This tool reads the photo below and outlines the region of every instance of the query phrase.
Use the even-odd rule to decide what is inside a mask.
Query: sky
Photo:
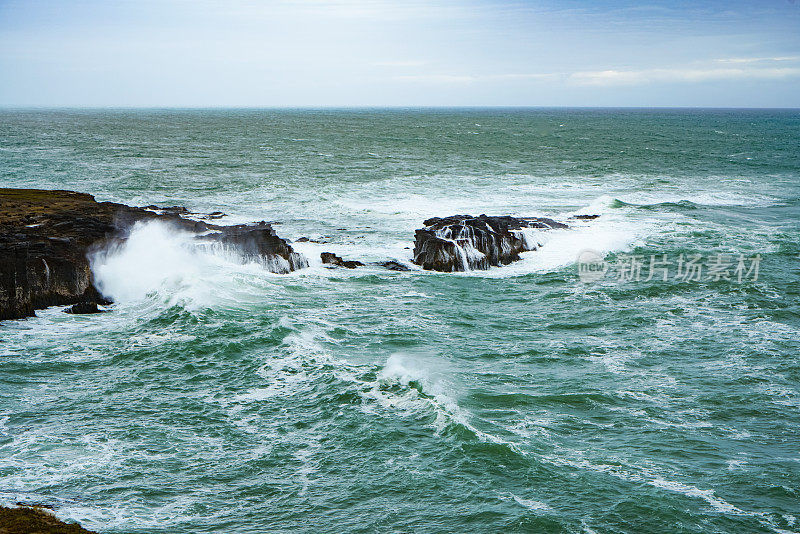
[[[541,0],[519,1],[459,0],[81,0],[0,0],[0,107],[291,107],[474,106],[800,107],[800,0],[713,1]]]

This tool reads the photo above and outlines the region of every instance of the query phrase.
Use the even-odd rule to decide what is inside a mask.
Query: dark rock
[[[181,215],[185,215],[190,213],[186,207],[180,206],[172,206],[170,207],[158,208],[161,212],[169,214]]]
[[[102,297],[94,287],[87,253],[101,249],[109,243],[123,241],[131,226],[138,221],[163,221],[189,232],[204,234],[201,239],[216,246],[229,247],[249,257],[257,257],[268,269],[282,273],[307,266],[306,258],[295,252],[287,242],[279,238],[269,224],[263,222],[255,225],[220,226],[184,218],[178,208],[164,214],[110,202],[97,202],[91,195],[67,191],[0,189],[0,320],[21,318],[35,315],[34,310],[56,305],[69,305],[84,302],[101,302]]]
[[[379,263],[379,265],[387,269],[395,271],[410,271],[411,269],[407,266],[399,262],[392,260]]]
[[[333,253],[327,252],[322,252],[320,256],[323,264],[329,264],[350,269],[355,269],[356,267],[363,266],[363,263],[356,261],[343,260],[342,258],[338,256]]]
[[[330,241],[323,240],[313,239],[306,237],[301,237],[297,239],[296,238],[295,242],[307,242],[320,244],[324,244],[329,242]],[[323,236],[323,239],[327,238],[329,236]]]
[[[425,269],[446,272],[473,270],[485,270],[492,266],[506,265],[519,259],[519,254],[524,251],[535,250],[539,243],[529,243],[521,231],[524,227],[545,230],[568,227],[564,224],[548,218],[519,218],[507,216],[488,216],[483,214],[477,217],[466,215],[456,215],[444,218],[432,218],[424,221],[425,228],[416,230],[413,261]]]
[[[295,252],[286,241],[278,237],[271,225],[263,221],[255,224],[228,226],[221,226],[205,225],[205,231],[212,231],[203,237],[202,240],[215,242],[249,260],[257,261],[265,265],[268,270],[275,273],[284,274],[308,266],[308,261],[302,254]]]
[[[65,313],[74,314],[91,314],[102,313],[103,310],[98,309],[98,302],[91,302],[81,302],[73,305],[69,307],[64,310]]]
[[[201,213],[193,212],[182,206],[161,207],[154,205],[148,205],[142,209],[154,211],[158,214],[163,215],[176,215],[187,218],[196,218],[208,220],[218,219],[226,216],[226,214],[220,211],[216,211],[209,213]]]
[[[596,219],[600,217],[600,215],[576,215],[570,218],[572,218],[578,220],[592,220]]]

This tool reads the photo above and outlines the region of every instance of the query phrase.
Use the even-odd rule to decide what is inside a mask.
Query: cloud
[[[469,75],[432,74],[423,74],[421,75],[409,75],[395,76],[391,77],[391,81],[421,83],[440,83],[457,84],[470,83],[478,80],[478,77]]]
[[[800,56],[781,56],[779,57],[772,57],[732,58],[715,59],[715,61],[720,63],[745,64],[767,62],[787,62],[800,60]]]
[[[742,79],[769,80],[785,79],[800,76],[800,68],[787,67],[785,68],[665,68],[638,70],[612,70],[575,72],[568,76],[568,81],[576,85],[593,86],[607,86],[640,85],[656,83],[693,83],[711,81]]]
[[[429,84],[468,84],[497,81],[523,81],[564,83],[577,86],[609,87],[618,86],[638,86],[652,84],[675,83],[697,83],[730,80],[779,80],[800,77],[800,67],[768,67],[750,66],[752,62],[740,62],[736,67],[710,67],[658,68],[635,70],[613,70],[537,73],[460,74],[444,73],[433,73],[393,76],[388,79],[394,82]]]
[[[499,80],[525,80],[548,81],[553,81],[564,77],[564,74],[554,73],[522,73],[516,74],[513,73],[509,74],[501,74],[489,75],[485,77],[486,79]]]
[[[408,60],[401,60],[397,61],[384,61],[374,62],[370,63],[371,66],[378,67],[401,68],[410,68],[424,66],[428,64],[428,61]]]
[[[555,73],[503,73],[501,74],[484,74],[480,75],[460,74],[429,74],[393,76],[390,80],[402,82],[433,83],[447,83],[451,84],[506,80],[522,80],[545,81],[551,81],[559,79],[563,79],[566,75]]]

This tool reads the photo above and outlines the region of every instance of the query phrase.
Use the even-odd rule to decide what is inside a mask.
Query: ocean
[[[800,524],[800,110],[566,109],[217,110],[12,110],[0,111],[0,186],[74,190],[130,205],[180,205],[199,212],[223,211],[221,225],[266,220],[309,259],[310,267],[284,276],[267,272],[263,266],[186,246],[185,237],[157,224],[136,226],[127,243],[92,264],[98,286],[116,301],[107,314],[65,315],[60,307],[39,311],[36,318],[0,323],[0,504],[44,503],[60,517],[104,533],[424,532],[798,532]],[[410,264],[415,231],[430,216],[478,214],[551,217],[572,227],[529,236],[542,246],[511,265],[461,273],[424,272]],[[356,269],[328,269],[319,262],[323,250],[366,263],[397,259],[414,270],[397,273],[372,264]]]

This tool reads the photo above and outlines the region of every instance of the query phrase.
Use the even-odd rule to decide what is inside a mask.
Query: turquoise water
[[[137,227],[127,246],[94,261],[98,282],[117,302],[109,314],[74,317],[49,308],[30,320],[0,322],[0,501],[49,503],[60,517],[106,533],[201,532],[800,532],[800,111],[490,110],[297,111],[217,110],[211,111],[0,111],[0,185],[73,189],[132,205],[161,204],[228,213],[222,224],[268,219],[282,237],[328,241],[295,244],[313,263],[305,270],[283,276],[187,246],[186,237],[156,225]],[[330,250],[348,259],[409,261],[414,232],[425,218],[457,213],[539,215],[565,220],[576,214],[600,214],[595,221],[570,221],[574,228],[536,236],[544,246],[511,266],[467,273],[392,272],[369,266],[353,271],[324,269],[318,252]],[[588,248],[614,266],[637,254],[648,264],[651,255],[761,257],[758,279],[646,279],[581,281],[575,259]]]

